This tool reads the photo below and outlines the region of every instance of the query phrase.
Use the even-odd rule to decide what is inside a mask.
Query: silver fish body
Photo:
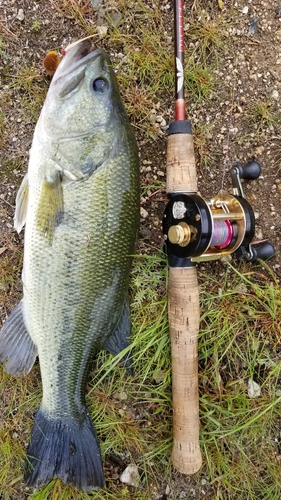
[[[85,404],[85,385],[90,361],[98,350],[106,347],[112,352],[117,353],[127,346],[129,334],[128,287],[129,273],[137,235],[139,212],[138,158],[135,140],[120,99],[116,78],[107,55],[102,49],[89,53],[88,42],[83,42],[69,50],[55,73],[34,133],[27,176],[18,192],[15,225],[19,231],[26,222],[24,252],[23,282],[24,298],[5,323],[0,334],[0,361],[6,359],[6,369],[11,373],[29,372],[38,352],[43,386],[42,404],[37,414],[27,454],[25,478],[29,486],[41,486],[55,476],[87,492],[104,484],[98,441]],[[20,353],[14,343],[17,336]]]

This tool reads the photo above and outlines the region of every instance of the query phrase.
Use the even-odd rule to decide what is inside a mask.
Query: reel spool
[[[233,186],[233,195],[222,190],[208,202],[198,195],[193,193],[185,194],[175,194],[168,203],[164,212],[163,227],[164,236],[166,240],[168,252],[179,258],[185,258],[195,262],[219,259],[224,255],[235,253],[237,257],[252,261],[260,258],[264,260],[273,256],[275,252],[274,247],[268,242],[262,243],[256,248],[251,245],[255,230],[255,219],[253,209],[244,196],[241,179],[257,179],[261,170],[259,164],[253,161],[244,166],[236,165],[230,170]]]

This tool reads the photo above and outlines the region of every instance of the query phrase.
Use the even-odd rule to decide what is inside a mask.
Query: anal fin
[[[22,302],[20,302],[11,313],[4,324],[0,332],[0,363],[6,361],[5,366],[6,371],[10,374],[17,375],[25,374],[29,373],[34,363],[37,356],[37,349],[30,336],[25,326],[22,311]]]
[[[123,310],[122,315],[117,326],[117,327],[107,342],[104,348],[112,354],[116,356],[130,345],[130,334],[131,328],[130,315],[129,302],[130,301],[126,300]],[[131,352],[129,352],[122,358],[122,362],[127,370],[131,375],[133,374]]]

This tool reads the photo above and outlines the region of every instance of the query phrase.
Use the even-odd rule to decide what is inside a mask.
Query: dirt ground
[[[224,13],[227,20],[224,27],[223,41],[224,45],[219,52],[220,60],[215,65],[215,54],[213,76],[214,86],[207,101],[199,99],[194,92],[187,92],[186,99],[188,116],[194,131],[199,189],[207,201],[222,188],[231,189],[231,182],[228,172],[233,163],[245,164],[253,158],[261,164],[262,172],[257,180],[243,183],[246,197],[253,207],[256,219],[255,241],[268,240],[274,245],[277,254],[270,260],[270,267],[281,277],[280,259],[281,213],[281,144],[279,103],[281,94],[281,2],[274,0],[246,0],[226,1],[222,3],[211,1],[212,8],[209,13],[206,1],[206,12],[216,20]],[[0,313],[2,321],[16,303],[21,292],[20,280],[23,236],[15,234],[13,227],[15,197],[28,163],[28,154],[37,117],[33,110],[34,89],[38,88],[38,100],[43,104],[44,88],[47,92],[50,79],[42,69],[42,60],[50,49],[63,48],[73,41],[85,35],[85,31],[71,15],[57,10],[56,3],[49,0],[0,0],[0,135],[0,256],[2,268],[7,264],[5,258],[9,255],[9,265],[13,265],[13,278],[10,283],[11,293],[6,293],[6,299],[0,306]],[[145,132],[145,126],[135,128],[140,153],[141,183],[143,190],[139,250],[149,243],[155,248],[164,243],[161,228],[162,216],[166,201],[165,196],[166,126],[173,118],[173,89],[169,92],[160,92],[155,108],[147,109],[147,116],[156,109],[160,117],[155,126],[159,128],[152,139]],[[196,32],[192,27],[190,19],[199,23],[202,16],[202,1],[200,12],[196,10],[200,2],[187,0],[185,4],[186,59],[196,47]],[[167,35],[167,46],[172,50],[173,25],[172,20],[172,4],[169,0],[158,1]],[[95,45],[104,47],[109,51],[114,66],[120,62],[118,54],[113,46],[107,46],[107,38],[101,38]],[[203,484],[190,498],[210,498]],[[211,273],[216,273],[221,263],[199,265]],[[98,11],[94,7],[91,20],[94,26],[98,21]],[[30,93],[25,84],[21,90],[20,78],[30,82]],[[85,10],[88,14],[91,3],[79,1],[80,6],[86,5]],[[227,12],[231,8],[234,13],[231,19],[227,18]],[[178,489],[180,498],[181,482],[178,478]],[[157,186],[161,187],[149,190],[150,185]]]

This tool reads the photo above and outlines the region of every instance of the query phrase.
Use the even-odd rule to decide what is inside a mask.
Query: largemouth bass
[[[89,42],[82,42],[69,49],[54,75],[34,133],[28,170],[17,195],[15,219],[15,227],[19,232],[25,223],[23,279],[23,299],[7,319],[0,333],[0,361],[6,361],[5,368],[11,374],[29,373],[38,354],[43,388],[42,403],[36,416],[25,464],[25,480],[28,486],[38,487],[50,481],[52,477],[59,477],[65,482],[85,491],[94,490],[104,485],[103,469],[97,437],[85,403],[85,387],[90,361],[100,349],[105,348],[115,354],[122,351],[128,344],[130,331],[128,296],[129,273],[137,235],[139,214],[139,179],[136,143],[120,98],[117,81],[107,54],[101,49],[90,53]]]

